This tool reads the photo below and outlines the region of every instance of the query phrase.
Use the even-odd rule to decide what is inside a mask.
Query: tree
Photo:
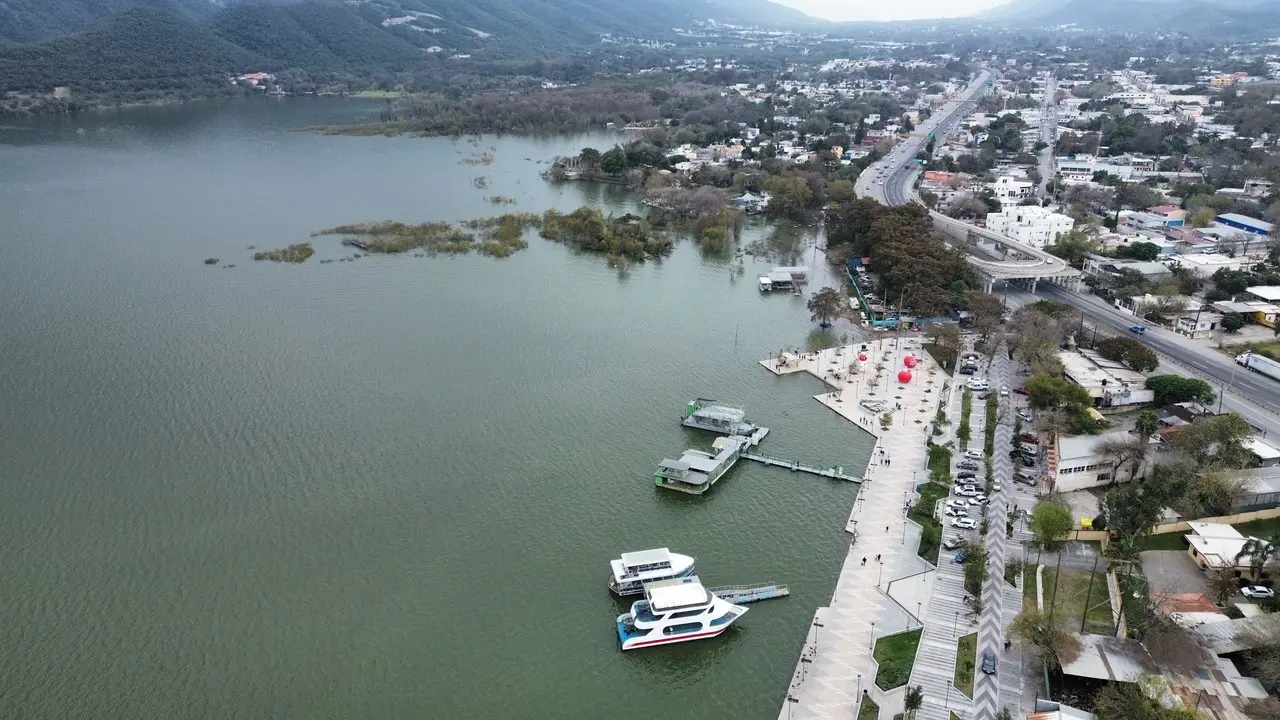
[[[1050,623],[1048,615],[1032,606],[1027,606],[1017,615],[1008,628],[1008,633],[1033,647],[1041,659],[1056,668],[1063,662],[1073,662],[1079,655],[1081,648],[1079,640],[1063,630]],[[1103,716],[1109,718],[1122,716]]]
[[[1192,475],[1191,469],[1179,462],[1154,465],[1145,481],[1120,484],[1107,491],[1100,508],[1099,517],[1121,547],[1134,545],[1139,537],[1146,535],[1161,516],[1165,508],[1171,506],[1183,495]]]
[[[1143,261],[1154,261],[1160,256],[1161,252],[1160,247],[1152,243],[1144,242],[1135,242],[1125,245],[1119,246],[1111,253],[1112,257],[1124,259],[1131,259]]]
[[[1212,224],[1216,219],[1217,214],[1212,207],[1201,207],[1192,214],[1190,218],[1190,224],[1196,228],[1203,228]]]
[[[1037,504],[1033,510],[1031,519],[1028,526],[1041,546],[1048,548],[1053,547],[1065,540],[1074,527],[1074,522],[1069,507],[1063,503],[1052,500],[1045,500]]]
[[[607,151],[600,156],[599,167],[602,172],[615,175],[623,173],[628,167],[626,152],[620,146],[617,146]]]
[[[1208,582],[1208,594],[1213,601],[1225,605],[1237,593],[1239,582],[1233,570],[1225,568],[1211,568],[1206,570],[1206,578]]]
[[[1238,567],[1242,559],[1247,559],[1252,572],[1252,578],[1258,578],[1262,570],[1273,558],[1280,554],[1280,533],[1275,533],[1268,539],[1262,539],[1254,537],[1248,538],[1234,559]]]
[[[1176,702],[1169,708],[1161,701],[1169,693],[1166,683],[1160,678],[1144,674],[1137,683],[1125,681],[1110,682],[1094,696],[1095,714],[1100,718],[1134,720],[1197,720],[1199,713],[1194,709]]]
[[[1185,495],[1178,501],[1177,508],[1184,518],[1213,517],[1231,514],[1239,499],[1247,492],[1247,485],[1244,480],[1219,471],[1212,470],[1201,474],[1192,481]]]
[[[989,337],[1001,322],[1005,309],[999,298],[994,294],[982,292],[970,292],[967,301],[973,327],[984,339]]]
[[[1156,405],[1162,405],[1185,402],[1194,402],[1206,405],[1213,403],[1216,398],[1211,386],[1206,381],[1194,378],[1187,378],[1175,375],[1155,375],[1146,380],[1145,387],[1153,391],[1155,396],[1154,401]]]
[[[1252,455],[1244,445],[1244,441],[1252,435],[1253,427],[1238,414],[1231,413],[1213,417],[1203,418],[1184,427],[1170,437],[1169,445],[1201,469],[1236,469],[1248,467],[1252,464]]]
[[[916,687],[908,686],[905,692],[904,701],[904,714],[905,720],[915,720],[919,709],[922,707],[924,695],[922,686],[918,685]]]
[[[829,200],[838,203],[847,202],[856,199],[856,194],[854,188],[854,184],[848,180],[841,179],[830,182],[827,187],[827,196]]]
[[[1245,323],[1244,317],[1240,313],[1234,312],[1229,312],[1224,315],[1220,324],[1223,330],[1228,333],[1234,333],[1244,327]]]
[[[1044,250],[1062,259],[1071,265],[1078,268],[1082,266],[1085,255],[1097,251],[1097,245],[1086,235],[1081,231],[1073,230],[1058,238],[1053,244],[1045,246]]]
[[[714,225],[704,229],[701,234],[700,239],[700,246],[703,251],[713,253],[719,253],[724,251],[728,245],[728,233],[725,227],[720,225]]]
[[[807,303],[807,308],[812,312],[811,321],[817,321],[821,327],[826,328],[832,326],[831,319],[843,316],[847,307],[846,298],[836,289],[829,287],[824,287],[816,292]]]
[[[1105,358],[1124,363],[1138,372],[1147,372],[1155,369],[1159,363],[1157,354],[1138,341],[1127,337],[1109,337],[1098,342],[1095,349]]]
[[[1072,409],[1092,406],[1092,399],[1083,387],[1062,378],[1042,373],[1033,376],[1026,381],[1025,387],[1028,392],[1028,404],[1035,410],[1050,410],[1059,408]]]
[[[1139,413],[1135,420],[1135,432],[1144,443],[1152,437],[1159,429],[1159,419],[1151,409],[1143,409]]]

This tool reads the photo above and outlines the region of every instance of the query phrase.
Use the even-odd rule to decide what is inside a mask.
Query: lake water
[[[595,203],[617,213],[636,208],[634,197],[615,186],[544,183],[538,161],[614,142],[616,136],[463,140],[326,137],[288,131],[301,125],[375,117],[380,103],[316,99],[148,109],[0,128],[0,590],[0,718],[774,718],[815,607],[828,601],[847,540],[841,531],[855,488],[744,463],[701,499],[654,489],[651,474],[659,459],[713,439],[678,426],[680,406],[695,395],[733,401],[773,431],[762,448],[773,455],[862,468],[871,440],[809,398],[820,389],[810,377],[774,378],[755,363],[781,347],[804,343],[812,326],[800,297],[759,295],[752,278],[768,264],[748,259],[746,276],[733,280],[725,258],[706,258],[686,239],[670,257],[619,275],[601,260],[531,236],[530,248],[507,259],[392,256],[319,264],[343,253],[336,238],[316,238],[317,256],[299,266],[252,261],[252,251],[306,241],[310,230],[364,220],[449,220]],[[721,639],[623,654],[612,621],[626,607],[606,590],[607,562],[621,552],[657,546],[697,555],[699,573],[710,585],[776,581],[791,584],[791,598],[760,603]],[[496,158],[488,167],[457,162],[486,149]],[[519,200],[504,209],[485,200],[496,193]],[[206,256],[237,267],[205,266]]]

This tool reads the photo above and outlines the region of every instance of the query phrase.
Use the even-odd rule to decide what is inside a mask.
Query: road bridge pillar
[[[1030,293],[1034,294],[1036,292],[1036,288],[1039,278],[1035,277],[1030,280]]]

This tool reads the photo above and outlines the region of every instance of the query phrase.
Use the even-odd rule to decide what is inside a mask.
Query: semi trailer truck
[[[1237,364],[1241,365],[1250,370],[1267,376],[1273,379],[1280,380],[1280,362],[1277,362],[1265,356],[1255,353],[1244,353],[1236,357]]]

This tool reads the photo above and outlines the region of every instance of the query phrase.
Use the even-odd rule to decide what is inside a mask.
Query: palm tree
[[[922,706],[924,696],[922,686],[918,685],[913,687],[909,686],[907,688],[904,699],[905,720],[914,720],[918,711]]]
[[[1274,533],[1268,540],[1252,537],[1248,538],[1234,559],[1237,567],[1243,558],[1247,557],[1252,573],[1252,579],[1257,580],[1263,568],[1274,556],[1280,555],[1280,533]]]
[[[1159,422],[1157,417],[1153,411],[1147,409],[1141,411],[1138,415],[1135,421],[1135,430],[1140,437],[1146,440],[1156,433],[1159,428]]]

